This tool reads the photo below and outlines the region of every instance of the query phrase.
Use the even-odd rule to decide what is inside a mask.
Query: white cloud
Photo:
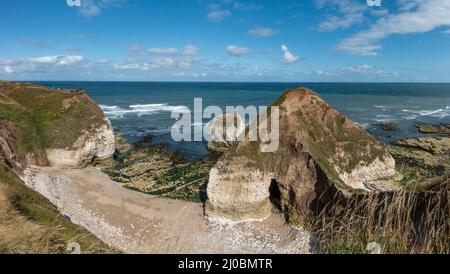
[[[278,29],[267,28],[261,27],[254,27],[247,33],[249,34],[256,37],[270,37],[280,33],[280,30]]]
[[[450,0],[429,0],[425,1],[409,0],[399,0],[400,12],[396,14],[391,14],[386,17],[378,19],[370,28],[342,41],[338,47],[342,51],[357,55],[368,56],[372,56],[377,55],[377,51],[382,48],[380,41],[392,35],[402,35],[414,33],[422,33],[431,31],[439,27],[446,26],[450,26]]]
[[[332,78],[338,77],[339,78],[352,76],[356,76],[370,78],[382,78],[398,76],[400,75],[398,73],[379,68],[366,64],[361,64],[363,65],[351,66],[343,67],[335,71],[314,70],[313,73],[314,74],[321,77]]]
[[[184,54],[189,56],[193,56],[198,54],[199,52],[199,48],[193,45],[187,45],[184,49]]]
[[[246,55],[252,52],[251,49],[250,49],[243,47],[239,47],[235,45],[229,45],[226,49],[227,53],[228,53],[235,56],[241,56]]]
[[[141,50],[140,45],[137,43],[133,43],[135,44],[132,44],[127,47],[130,52],[136,55],[140,54]]]
[[[4,65],[6,66],[1,66],[4,72],[4,73],[9,74],[14,73],[14,69],[10,66],[8,65]]]
[[[258,10],[256,11],[262,10],[263,7],[260,5],[253,4],[240,2],[235,2],[234,4],[234,8],[238,10],[242,10],[246,11],[253,10]]]
[[[339,74],[332,72],[320,70],[315,70],[314,73],[321,76],[336,76]]]
[[[69,65],[82,61],[84,57],[82,56],[41,56],[43,57],[31,58],[28,60],[32,63],[49,64],[53,64],[58,66]]]
[[[220,22],[227,17],[231,16],[232,14],[229,10],[223,9],[225,10],[218,10],[210,11],[207,16],[209,20],[216,23]]]
[[[102,9],[113,7],[119,7],[123,5],[127,0],[81,0],[81,7],[79,8],[80,14],[86,17],[91,17],[100,15],[102,11]]]
[[[37,48],[41,48],[50,49],[54,47],[49,43],[46,41],[41,40],[37,39],[24,39],[23,41],[22,39],[22,44],[37,47]]]
[[[341,69],[344,73],[348,73],[352,74],[353,73],[360,74],[384,76],[398,76],[398,73],[384,70],[385,69],[380,69],[375,67],[371,65],[364,64],[362,65],[356,66],[352,66]]]
[[[316,0],[315,2],[317,7],[320,9],[330,8],[337,11],[338,15],[326,15],[325,19],[317,26],[318,30],[323,31],[333,31],[337,29],[347,29],[356,24],[362,23],[364,19],[364,13],[367,8],[367,3],[361,3],[366,1],[350,0]]]
[[[95,63],[102,65],[108,64],[109,62],[109,60],[107,59],[101,59],[99,60]]]
[[[370,14],[377,17],[381,17],[385,16],[389,14],[389,10],[387,9],[374,9],[370,11]]]
[[[282,44],[281,49],[283,52],[284,53],[282,58],[281,61],[282,63],[287,64],[293,63],[297,62],[300,58],[297,56],[296,56],[290,52],[288,47]]]
[[[131,62],[120,64],[115,64],[113,68],[124,70],[141,70],[145,71],[149,70],[168,69],[187,68],[191,66],[191,61],[183,59],[167,58],[162,58],[160,59],[152,60],[140,62]]]
[[[33,58],[9,59],[0,59],[0,72],[11,74],[12,73],[19,73],[26,72],[30,73],[39,72],[51,72],[56,70],[61,70],[65,67],[70,68],[74,65],[76,65],[84,60],[84,56],[69,56],[62,55],[58,56],[44,56]]]
[[[110,67],[120,70],[132,70],[147,71],[152,70],[154,73],[167,70],[186,69],[192,67],[194,63],[198,63],[201,59],[199,55],[199,48],[191,44],[185,46],[182,51],[174,47],[162,48],[150,48],[146,51],[142,51],[140,44],[133,44],[127,48],[131,52],[131,56],[124,62],[114,64]],[[174,75],[172,71],[171,73],[172,77]]]
[[[201,72],[203,73],[192,73],[192,77],[206,77],[207,75],[208,74]]]
[[[87,17],[97,16],[101,14],[101,10],[99,6],[92,0],[82,0],[81,3],[80,13],[84,16]]]
[[[151,54],[156,55],[166,55],[177,54],[178,52],[179,51],[175,48],[151,48],[147,51]]]

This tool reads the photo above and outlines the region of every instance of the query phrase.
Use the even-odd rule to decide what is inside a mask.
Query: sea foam
[[[166,104],[137,104],[133,105],[129,105],[128,108],[122,108],[117,106],[99,105],[107,116],[112,119],[122,118],[126,115],[135,115],[139,116],[150,115],[163,112],[173,112],[184,113],[189,112],[188,108],[184,106],[173,106]]]

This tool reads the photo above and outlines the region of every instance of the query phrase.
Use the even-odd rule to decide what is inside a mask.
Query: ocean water
[[[175,121],[171,117],[171,110],[183,111],[186,107],[193,110],[194,98],[199,97],[203,98],[203,107],[214,105],[220,106],[224,111],[226,106],[264,106],[269,105],[274,101],[287,89],[299,87],[307,87],[315,91],[329,104],[371,133],[381,141],[386,143],[396,139],[420,135],[414,125],[420,123],[445,123],[450,124],[450,84],[366,83],[212,83],[128,82],[37,82],[43,85],[56,88],[83,89],[100,105],[113,124],[114,128],[123,132],[130,142],[135,142],[149,134],[157,136],[155,143],[168,143],[171,147],[184,153],[186,158],[193,159],[207,154],[205,142],[193,142],[175,143],[170,136],[170,129]],[[394,121],[398,123],[398,131],[392,132],[387,132],[377,129],[373,124],[384,121]]]

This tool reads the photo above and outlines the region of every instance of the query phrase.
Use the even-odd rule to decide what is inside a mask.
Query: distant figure
[[[74,89],[70,90],[71,93],[79,95],[79,94],[83,94],[85,92],[81,89]]]

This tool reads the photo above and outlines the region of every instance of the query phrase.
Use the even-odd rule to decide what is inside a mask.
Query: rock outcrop
[[[383,121],[375,123],[372,126],[376,129],[378,129],[386,132],[390,132],[397,131],[399,130],[398,125],[398,123],[394,121]]]
[[[420,124],[415,126],[418,128],[419,132],[426,134],[431,134],[446,135],[450,135],[450,125],[440,124],[442,125],[424,124]]]
[[[115,161],[108,165],[103,165],[103,171],[109,175],[111,179],[119,183],[126,188],[150,194],[154,196],[160,196],[169,198],[204,203],[206,194],[206,184],[208,180],[210,170],[217,160],[218,155],[212,154],[199,160],[189,161],[184,160],[181,154],[170,149],[167,145],[159,144],[152,144],[153,137],[150,135],[146,136],[134,144],[129,144],[121,133],[117,131],[116,136],[116,142],[117,152],[115,156]]]
[[[280,145],[278,151],[271,153],[262,153],[258,142],[244,141],[231,148],[219,161],[211,171],[208,187],[208,199],[205,211],[207,215],[224,217],[237,221],[266,217],[271,213],[270,198],[279,198],[282,207],[292,223],[301,223],[303,217],[309,215],[312,209],[327,201],[327,189],[333,189],[346,195],[362,191],[379,191],[393,188],[390,181],[396,175],[394,159],[377,140],[328,105],[315,93],[305,88],[301,88],[287,92],[273,104],[280,107]],[[270,197],[276,195],[281,197]]]
[[[450,137],[424,137],[422,138],[410,138],[394,141],[388,148],[389,152],[393,155],[396,160],[403,168],[407,176],[415,178],[426,177],[431,178],[435,176],[442,176],[448,174],[450,171]]]
[[[95,161],[105,161],[113,156],[115,149],[115,140],[111,124],[102,111],[89,97],[86,93],[79,91],[74,92],[51,89],[31,84],[21,83],[1,82],[0,87],[0,147],[4,160],[19,173],[27,166],[48,166],[73,168],[85,166]]]
[[[52,148],[46,150],[46,155],[50,165],[54,167],[73,168],[84,166],[93,162],[102,162],[111,159],[115,151],[115,139],[110,122],[105,117],[104,124],[89,131],[82,131],[79,136],[72,145],[65,148],[54,149]]]

